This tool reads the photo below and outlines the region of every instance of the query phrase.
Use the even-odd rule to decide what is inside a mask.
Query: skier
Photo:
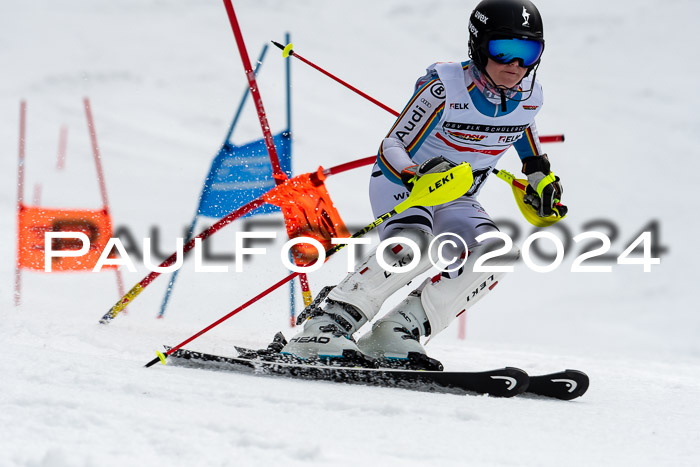
[[[566,206],[556,206],[562,195],[561,181],[551,173],[549,159],[542,152],[534,120],[542,104],[542,89],[535,76],[544,47],[543,26],[539,10],[528,0],[482,0],[471,13],[468,25],[470,61],[459,63],[435,63],[417,81],[414,94],[381,144],[370,181],[370,197],[375,218],[391,210],[408,195],[415,180],[425,174],[445,171],[464,161],[471,164],[474,181],[457,200],[435,207],[412,207],[379,226],[379,238],[404,237],[420,245],[422,253],[414,270],[403,273],[388,273],[378,263],[376,250],[334,288],[325,288],[300,317],[305,320],[304,329],[282,348],[282,353],[306,360],[346,359],[348,363],[370,357],[384,366],[398,366],[417,369],[442,369],[438,361],[427,356],[419,338],[438,334],[468,307],[472,306],[493,288],[506,272],[476,272],[473,267],[476,260],[486,252],[503,245],[502,240],[476,241],[478,235],[499,230],[477,199],[479,191],[502,155],[513,145],[517,151],[529,183],[524,200],[542,217],[550,216],[555,208],[561,216],[566,214]],[[352,335],[375,317],[386,299],[415,278],[432,268],[427,247],[436,235],[450,233],[463,238],[468,248],[466,262],[458,271],[444,272],[426,280],[386,315],[375,322],[370,331],[355,342]],[[385,251],[384,258],[388,264],[410,264],[416,254],[398,239]],[[519,248],[513,247],[510,253],[490,260],[489,266],[511,266],[519,256]],[[442,254],[460,260],[458,250],[446,255]]]

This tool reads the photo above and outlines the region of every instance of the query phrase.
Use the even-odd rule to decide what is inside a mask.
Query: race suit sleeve
[[[380,146],[377,159],[378,164],[385,176],[394,183],[401,184],[400,174],[403,169],[414,164],[412,158],[423,142],[440,120],[444,107],[445,100],[444,93],[439,97],[435,97],[430,91],[431,87],[440,81],[434,73],[428,80],[419,80],[416,90]]]
[[[543,153],[535,122],[533,122],[523,133],[521,138],[513,144],[521,160],[527,157],[540,155]]]

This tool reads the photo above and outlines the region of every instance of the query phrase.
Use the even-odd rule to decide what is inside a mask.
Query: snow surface
[[[4,2],[0,22],[0,174],[1,178],[0,310],[0,466],[211,465],[415,465],[700,465],[700,319],[696,302],[698,209],[695,204],[700,97],[695,89],[700,63],[694,59],[700,4],[693,0],[537,1],[546,23],[547,48],[539,74],[547,102],[537,121],[541,134],[566,133],[566,144],[547,146],[555,172],[564,180],[569,237],[594,228],[612,234],[611,227],[590,222],[609,222],[619,230],[610,250],[618,255],[651,220],[659,221],[660,243],[668,249],[648,274],[639,266],[613,266],[613,273],[570,273],[576,249],[554,273],[538,274],[521,265],[491,297],[469,312],[466,341],[457,339],[457,323],[430,342],[427,349],[449,369],[478,370],[510,365],[535,374],[576,367],[591,375],[590,391],[573,402],[446,395],[265,378],[162,366],[143,368],[162,344],[176,345],[286,274],[273,253],[246,264],[246,273],[194,274],[192,260],[186,262],[165,320],[154,320],[168,280],[161,276],[110,326],[96,324],[118,297],[113,273],[23,274],[22,307],[13,307],[17,154],[20,98],[28,101],[26,199],[40,186],[43,206],[100,207],[81,99],[91,97],[115,224],[127,227],[139,241],[158,227],[162,251],[170,251],[190,220],[208,167],[222,141],[246,83],[222,2],[146,0],[68,0]],[[410,95],[414,81],[431,62],[466,59],[466,17],[474,5],[459,1],[358,0],[351,2],[247,0],[234,3],[252,61],[264,43],[290,32],[297,52],[398,110]],[[302,173],[374,154],[393,117],[296,60],[293,69],[294,171]],[[289,337],[287,292],[277,291],[187,346],[196,350],[233,354],[233,343],[261,347],[281,328]],[[327,185],[346,223],[361,227],[372,220],[366,192],[369,167],[328,178]],[[273,132],[285,128],[283,58],[271,48],[258,81]],[[480,197],[494,219],[510,219],[526,236],[531,230],[519,216],[507,187],[494,179]],[[341,255],[309,277],[313,291],[342,278],[345,256]],[[250,102],[233,136],[237,144],[261,137],[258,122]],[[59,126],[69,126],[67,170],[55,171]],[[212,238],[214,252],[232,253],[235,223]],[[148,272],[139,260],[137,273],[124,273],[129,288]],[[506,155],[500,167],[517,173],[517,155]]]

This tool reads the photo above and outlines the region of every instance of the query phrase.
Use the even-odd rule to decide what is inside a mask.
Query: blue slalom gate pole
[[[246,88],[241,99],[239,106],[231,124],[231,125],[224,141],[225,143],[229,142],[235,127],[242,112],[245,103],[250,93],[249,88]],[[268,46],[267,42],[264,46],[258,59],[254,71],[254,72],[257,77],[258,70],[261,65],[267,50]]]
[[[234,129],[242,112],[243,107],[250,93],[248,87],[246,87],[225,139],[222,148],[229,143]],[[172,275],[168,284],[157,318],[160,319],[164,316],[179,270],[176,270]],[[207,189],[209,184],[209,176],[208,176],[199,199],[197,211],[189,227],[185,243],[187,243],[192,239],[198,218],[200,208],[201,204],[202,196]],[[255,66],[254,73],[257,74],[262,63],[268,47],[267,42],[263,47]]]
[[[291,64],[291,60],[285,60],[286,80],[286,89],[287,111],[287,129],[291,134],[291,74],[290,70]],[[285,35],[285,43],[288,44],[291,42],[290,38],[290,34],[287,32]]]
[[[292,152],[291,123],[291,81],[290,64],[291,60],[285,60],[286,90],[287,116],[287,130],[290,134],[290,158],[293,162],[293,157],[291,157]],[[295,327],[295,317],[296,313],[295,300],[295,286],[293,280],[289,282],[290,298],[290,326]],[[285,44],[289,44],[291,42],[290,37],[290,32],[285,32]],[[292,254],[290,249],[290,260],[293,261]]]

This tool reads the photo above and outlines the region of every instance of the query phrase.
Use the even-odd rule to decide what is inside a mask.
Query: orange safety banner
[[[110,216],[106,210],[75,210],[55,208],[46,208],[21,205],[19,213],[19,249],[18,256],[20,268],[41,271],[45,271],[45,232],[80,232],[86,234],[90,242],[90,249],[85,255],[77,257],[52,257],[52,271],[80,271],[91,270],[96,264],[112,234],[112,224]],[[78,238],[54,238],[52,242],[52,251],[69,250],[80,250],[83,242]],[[103,269],[117,267],[113,265],[105,265]]]
[[[280,207],[284,216],[289,239],[300,237],[310,237],[320,242],[326,250],[332,248],[331,238],[340,238],[351,237],[337,210],[333,204],[323,181],[327,177],[323,174],[323,170],[320,166],[317,172],[304,174],[292,178],[272,189],[263,195],[263,199],[268,203]],[[302,243],[296,245],[292,248],[295,261],[298,265],[303,266],[317,259],[318,255],[316,248],[308,244]]]

